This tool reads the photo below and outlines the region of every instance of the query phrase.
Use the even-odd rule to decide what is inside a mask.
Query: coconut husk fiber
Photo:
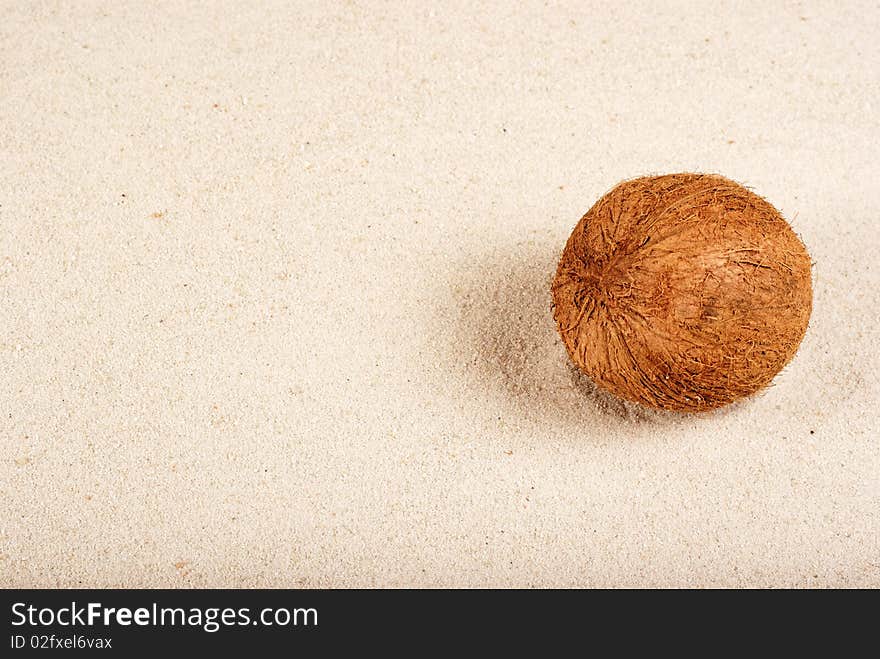
[[[596,203],[577,224],[564,249],[552,287],[555,320],[571,360],[599,385],[620,397],[653,408],[690,412],[714,409],[760,391],[792,359],[806,331],[812,308],[811,260],[803,244],[779,212],[763,198],[723,176],[683,173],[639,178],[619,184]]]

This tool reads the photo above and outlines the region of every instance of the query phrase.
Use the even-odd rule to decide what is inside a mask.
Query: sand
[[[505,4],[174,2],[4,2],[0,8],[0,586],[316,587],[327,586],[880,586],[880,398],[877,146],[880,142],[880,12],[875,3],[689,3]],[[549,283],[566,238],[586,208],[623,177],[675,171],[717,172],[748,185],[783,211],[814,258],[814,314],[800,353],[764,395],[700,417],[650,413],[600,393],[569,364],[550,315]]]

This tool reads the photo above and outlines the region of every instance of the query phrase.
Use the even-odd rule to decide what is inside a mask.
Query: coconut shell
[[[641,178],[620,183],[594,205],[578,223],[565,246],[552,287],[555,319],[569,356],[596,384],[620,397],[653,408],[691,412],[710,410],[738,400],[765,388],[794,355],[806,331],[812,308],[811,260],[802,242],[777,210],[765,200],[744,187],[721,176],[685,173]]]

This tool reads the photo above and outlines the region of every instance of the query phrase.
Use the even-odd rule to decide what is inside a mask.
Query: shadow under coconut
[[[453,292],[457,315],[452,348],[455,362],[467,371],[470,380],[504,398],[518,416],[550,425],[562,424],[590,428],[589,422],[601,416],[606,426],[609,419],[630,427],[634,424],[671,424],[682,421],[682,415],[655,411],[622,400],[600,389],[571,362],[559,337],[551,311],[550,283],[555,272],[561,246],[532,240],[500,248],[476,262],[468,261],[463,264]]]

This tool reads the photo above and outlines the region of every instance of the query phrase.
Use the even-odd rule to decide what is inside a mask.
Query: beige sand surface
[[[552,3],[208,2],[6,2],[0,8],[0,584],[6,586],[148,586],[673,585],[880,586],[880,391],[878,350],[880,178],[880,11],[876,2]],[[599,394],[571,369],[550,317],[548,282],[569,230],[596,198],[623,177],[683,170],[718,172],[751,186],[782,210],[808,245],[815,261],[815,313],[800,354],[766,394],[730,409],[698,418],[647,413]]]

